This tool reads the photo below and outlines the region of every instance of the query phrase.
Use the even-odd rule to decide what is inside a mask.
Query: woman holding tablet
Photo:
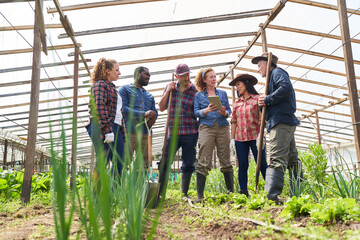
[[[261,122],[261,112],[258,106],[258,98],[260,96],[254,87],[258,81],[254,76],[247,74],[238,74],[234,80],[229,83],[230,86],[235,86],[239,97],[239,99],[234,103],[233,108],[231,124],[231,141],[235,140],[235,144],[239,167],[238,176],[240,188],[241,189],[240,193],[245,194],[248,198],[249,195],[247,187],[248,177],[247,173],[249,165],[249,150],[251,149],[256,162],[258,152],[256,145],[256,140],[259,134]],[[261,167],[261,172],[264,179],[265,179],[267,164],[265,157],[265,149],[262,150]]]
[[[230,134],[229,123],[227,119],[230,115],[231,111],[226,91],[215,88],[216,82],[216,74],[212,68],[206,68],[200,70],[195,79],[195,84],[199,92],[195,94],[194,106],[195,116],[200,118],[200,122],[198,143],[199,147],[199,156],[196,164],[197,180],[197,190],[198,200],[202,200],[206,181],[206,177],[211,169],[212,161],[212,155],[215,145],[220,163],[220,169],[223,174],[228,192],[233,192],[233,168],[230,159]]]

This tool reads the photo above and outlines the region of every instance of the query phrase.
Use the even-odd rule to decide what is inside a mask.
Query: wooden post
[[[236,86],[232,86],[232,105],[233,107],[236,100],[236,98],[235,91],[236,93],[235,87]],[[234,153],[235,159],[235,165],[238,169],[239,166],[238,165],[237,154],[235,149],[235,155]],[[234,78],[234,69],[232,69],[231,72],[231,80],[235,79]],[[230,131],[231,133],[231,130]]]
[[[27,143],[25,164],[25,168],[22,187],[21,198],[24,203],[28,203],[30,200],[32,177],[34,169],[34,161],[36,148],[37,126],[38,118],[39,98],[40,76],[41,49],[40,29],[39,24],[39,12],[43,10],[39,6],[43,4],[35,4],[35,13],[34,32],[33,55],[31,86],[30,105],[29,122],[28,126]]]
[[[70,189],[73,189],[75,180],[76,178],[76,161],[77,141],[77,121],[78,101],[78,87],[79,57],[79,47],[75,45],[74,66],[74,78],[73,99],[73,112],[72,137],[71,168],[70,185]]]
[[[260,29],[262,42],[262,48],[263,52],[268,52],[267,43],[265,30],[263,24],[261,24],[259,25]]]
[[[8,145],[8,141],[6,138],[4,141],[4,148],[3,163],[3,168],[4,170],[7,169],[7,153]]]
[[[262,151],[262,147],[264,143],[263,141],[264,135],[264,129],[266,125],[265,121],[266,113],[266,105],[264,105],[262,109],[261,122],[260,130],[259,135],[259,143],[257,148],[258,150],[257,159],[257,163],[255,181],[255,191],[257,194],[258,183],[259,179],[259,175],[261,164]],[[266,73],[265,88],[264,92],[266,96],[268,93],[269,84],[270,78],[270,72],[272,59],[272,55],[271,51],[268,55],[267,69]]]
[[[347,13],[346,0],[338,0],[338,8],[342,41],[343,45],[343,50],[344,54],[345,66],[347,77],[347,81],[349,92],[349,96],[351,113],[353,125],[355,144],[356,151],[358,163],[359,166],[360,164],[360,110],[358,97],[357,86],[355,76],[354,64],[351,45],[349,27]],[[359,175],[360,173],[360,167],[359,169]]]
[[[12,149],[11,162],[11,166],[13,170],[15,166],[15,150],[16,152],[15,146],[16,145],[12,144]]]
[[[41,173],[44,172],[44,153],[42,152],[40,156],[40,171]]]
[[[316,120],[316,127],[318,140],[318,144],[321,145],[321,139],[320,126],[319,122],[318,111],[315,110]]]

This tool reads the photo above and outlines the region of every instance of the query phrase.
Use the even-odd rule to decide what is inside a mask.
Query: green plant
[[[71,224],[74,211],[74,204],[71,208],[69,214],[66,214],[67,197],[68,191],[66,181],[67,175],[66,166],[67,168],[66,155],[65,138],[64,131],[62,128],[62,135],[61,133],[62,143],[62,156],[58,157],[55,152],[52,138],[50,139],[51,145],[51,151],[50,149],[51,156],[51,160],[52,166],[54,170],[53,193],[54,197],[53,206],[54,219],[55,223],[55,227],[57,239],[64,240],[69,238]]]
[[[299,157],[302,162],[304,166],[304,169],[307,174],[306,176],[309,180],[324,184],[324,180],[326,175],[327,175],[326,171],[328,160],[328,156],[327,158],[326,152],[322,147],[322,146],[315,142],[314,144],[309,144],[308,147],[309,151],[300,151],[299,153]]]
[[[270,202],[266,196],[265,192],[261,192],[252,196],[250,200],[247,201],[246,205],[248,209],[253,210],[260,209],[264,207],[267,203],[271,203]]]
[[[315,142],[314,144],[308,144],[309,151],[299,151],[299,157],[303,164],[304,170],[304,177],[302,185],[304,190],[309,194],[316,200],[319,201],[319,199],[326,197],[330,189],[326,187],[328,185],[330,180],[328,175],[326,171],[327,167],[328,159],[326,151],[322,147],[322,146]]]
[[[340,198],[338,199],[334,198],[330,198],[325,200],[323,204],[319,203],[315,203],[311,208],[310,215],[312,220],[316,221],[317,223],[322,224],[328,222],[334,222],[338,219],[347,220],[353,220],[360,221],[360,206],[356,203],[355,199],[349,198],[343,198],[345,199]]]
[[[308,196],[298,198],[295,196],[285,203],[285,207],[281,213],[280,216],[286,219],[294,219],[295,216],[309,214],[311,205],[309,205],[313,203],[313,199],[310,195],[306,195]]]
[[[247,195],[241,194],[236,193],[232,195],[232,199],[234,203],[233,202],[233,207],[236,209],[238,209],[242,207],[247,203],[248,199],[246,196]]]
[[[346,166],[345,172],[346,170],[348,174],[347,178],[342,172],[344,172],[340,170],[338,166],[332,167],[331,167],[333,178],[335,182],[337,188],[332,190],[335,194],[342,197],[343,198],[353,198],[357,200],[359,200],[360,192],[360,185],[359,181],[360,177],[357,174],[355,169],[351,171],[346,161],[342,158],[340,154],[339,153],[339,157],[341,160],[342,165]]]

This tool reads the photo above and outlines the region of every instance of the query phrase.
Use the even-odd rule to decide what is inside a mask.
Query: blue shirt
[[[269,87],[268,95],[265,97],[264,101],[267,106],[266,115],[266,122],[267,131],[270,132],[271,128],[280,123],[281,123],[293,126],[297,126],[300,122],[295,116],[296,108],[296,102],[295,93],[291,82],[288,73],[284,70],[278,67],[272,70],[270,74]]]
[[[158,113],[155,107],[155,101],[153,96],[143,88],[137,88],[132,82],[131,84],[123,86],[119,88],[119,92],[122,98],[123,110],[123,114],[125,121],[127,131],[132,132],[130,133],[135,133],[135,128],[138,123],[144,122],[144,116],[147,111],[152,110],[156,112],[156,118],[158,117]],[[144,123],[143,129],[143,133],[147,133],[147,129]],[[132,113],[131,119],[129,118]]]
[[[207,108],[210,103],[208,99],[208,94],[206,90],[205,88],[204,90],[195,94],[194,106],[195,116],[200,118],[200,124],[203,124],[208,126],[211,127],[217,122],[219,126],[225,126],[229,125],[229,123],[225,117],[217,112],[218,111],[211,112],[205,115],[204,114],[204,109]],[[231,115],[231,111],[226,91],[217,89],[215,87],[215,93],[220,99],[222,105],[226,107],[227,116],[229,117]]]

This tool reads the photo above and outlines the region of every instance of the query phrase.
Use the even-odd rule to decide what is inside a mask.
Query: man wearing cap
[[[148,156],[148,132],[145,124],[145,120],[149,128],[154,125],[158,115],[158,113],[155,107],[155,101],[153,96],[143,88],[148,85],[150,78],[150,73],[148,68],[140,66],[135,69],[134,74],[134,83],[127,85],[122,86],[119,90],[123,103],[123,112],[125,120],[126,126],[127,134],[129,134],[130,144],[130,155],[131,157],[136,150],[138,144],[136,132],[137,134],[136,128],[139,129],[137,125],[140,123],[141,124],[140,128],[142,131],[141,142],[141,146],[142,152],[144,159],[144,164],[147,170],[149,165]]]
[[[278,58],[274,55],[272,55],[270,74],[268,95],[261,95],[258,100],[258,104],[261,108],[266,105],[266,126],[267,130],[270,134],[269,144],[270,150],[270,162],[266,171],[265,190],[268,194],[267,197],[275,202],[279,202],[278,196],[282,192],[284,181],[284,174],[287,168],[289,169],[290,184],[291,190],[291,195],[294,195],[295,186],[302,177],[301,161],[299,160],[294,137],[294,133],[297,125],[299,125],[299,120],[295,117],[296,105],[295,93],[287,71],[277,67]],[[253,58],[252,63],[258,65],[258,71],[262,77],[266,77],[267,72],[268,54],[265,53],[260,56]],[[300,178],[296,178],[299,174]]]
[[[182,162],[181,171],[182,175],[181,186],[181,194],[188,198],[188,191],[192,174],[195,169],[194,165],[196,158],[196,146],[198,138],[198,123],[194,111],[194,97],[197,92],[196,87],[190,82],[190,68],[185,64],[179,64],[175,69],[175,76],[179,81],[169,83],[164,90],[163,94],[159,103],[159,107],[160,111],[165,111],[170,103],[170,116],[168,128],[168,138],[166,144],[164,159],[166,164],[169,153],[169,147],[171,142],[171,138],[177,134],[177,144],[175,150],[170,158],[173,159],[177,150],[181,147],[182,149]],[[179,127],[178,127],[177,132],[173,132],[176,114],[178,114]],[[172,92],[171,102],[169,103],[170,92]]]

